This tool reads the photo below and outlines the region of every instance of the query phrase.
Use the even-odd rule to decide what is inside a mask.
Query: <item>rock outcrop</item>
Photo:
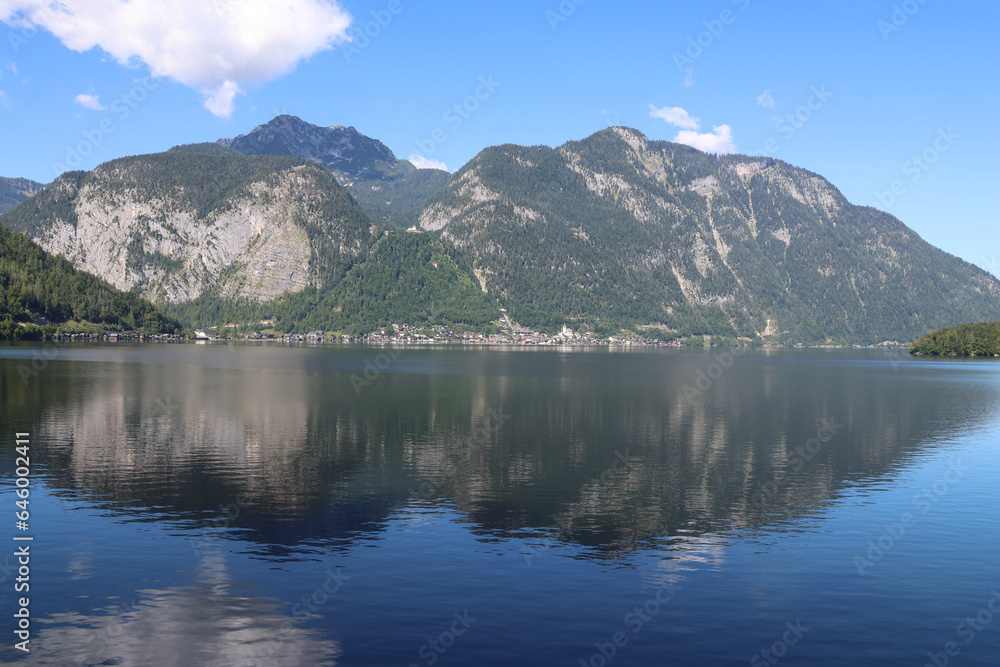
[[[14,211],[3,220],[8,227],[27,233],[47,251],[68,258],[76,267],[102,277],[119,289],[133,291],[156,302],[181,303],[193,300],[210,290],[230,300],[265,302],[321,283],[320,253],[326,263],[355,258],[370,245],[370,223],[324,168],[303,161],[279,158],[166,153],[112,161],[87,174],[77,172],[58,179],[33,207]]]

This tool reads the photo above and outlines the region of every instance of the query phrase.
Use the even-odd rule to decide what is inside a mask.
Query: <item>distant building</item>
[[[218,333],[216,329],[212,328],[208,328],[204,329],[195,329],[195,338],[198,340],[213,340],[219,338]]]

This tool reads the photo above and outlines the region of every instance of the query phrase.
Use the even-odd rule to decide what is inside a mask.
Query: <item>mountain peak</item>
[[[257,126],[247,134],[231,138],[218,139],[217,143],[232,148],[246,155],[284,155],[301,157],[319,162],[339,175],[351,178],[378,178],[380,174],[396,169],[399,162],[390,149],[380,142],[364,135],[352,126],[336,126],[322,127],[306,122],[296,116],[281,114],[265,124]]]
[[[470,254],[472,265],[488,293],[501,295],[511,317],[531,328],[562,320],[575,328],[650,326],[688,336],[706,334],[736,338],[818,343],[908,340],[941,322],[990,320],[1000,314],[1000,283],[984,272],[945,256],[887,213],[851,205],[833,185],[819,175],[772,158],[710,154],[676,142],[652,140],[631,127],[610,127],[557,148],[502,145],[483,150],[426,203],[419,217],[421,229],[439,234]]]

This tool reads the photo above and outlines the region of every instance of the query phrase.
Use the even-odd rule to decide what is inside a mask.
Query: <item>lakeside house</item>
[[[194,331],[196,340],[216,340],[219,336],[217,330],[213,328],[208,328],[204,329],[197,329]]]

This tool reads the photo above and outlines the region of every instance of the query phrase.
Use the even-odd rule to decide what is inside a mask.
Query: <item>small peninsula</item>
[[[980,323],[964,324],[931,332],[917,340],[911,345],[910,352],[915,355],[946,356],[987,356],[1000,357],[1000,322]]]

